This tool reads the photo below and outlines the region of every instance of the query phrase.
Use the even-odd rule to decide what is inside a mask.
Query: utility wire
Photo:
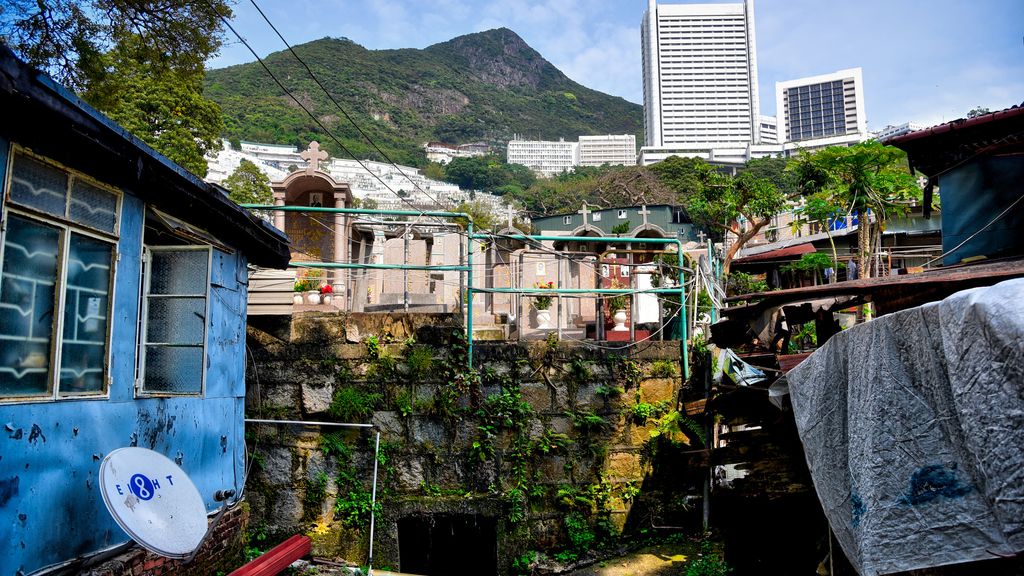
[[[393,166],[418,190],[429,199],[439,206],[444,206],[441,202],[427,193],[394,162],[359,125],[334,97],[306,63],[296,52],[258,5],[255,0],[249,0],[265,21],[285,45],[294,58],[302,65],[312,79],[344,116],[377,152]]]
[[[353,158],[362,168],[372,175],[388,190],[395,194],[413,210],[419,212],[421,219],[425,211],[417,207],[409,200],[399,194],[393,189],[378,175],[372,171],[360,160],[281,82],[281,81],[271,70],[264,60],[260,57],[252,47],[231,24],[227,18],[222,14],[207,0],[203,0],[207,5],[250,52],[279,87],[283,91],[312,119],[316,125],[347,154]]]

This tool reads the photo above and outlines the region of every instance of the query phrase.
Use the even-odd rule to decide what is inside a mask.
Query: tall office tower
[[[821,75],[776,83],[776,106],[778,121],[778,133],[781,141],[811,148],[824,145],[846,145],[862,141],[868,137],[864,107],[862,71],[859,67]]]
[[[649,0],[641,28],[646,147],[673,149],[696,149],[735,148],[759,143],[759,110],[753,0],[745,0],[741,3],[709,4],[657,4],[656,0]]]

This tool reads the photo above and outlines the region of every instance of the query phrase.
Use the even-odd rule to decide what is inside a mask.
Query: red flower
[[[331,285],[329,284],[324,284],[324,285],[320,287],[320,293],[323,294],[329,294],[333,293],[333,289]]]

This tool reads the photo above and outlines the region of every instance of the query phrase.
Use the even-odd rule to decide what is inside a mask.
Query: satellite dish
[[[128,447],[114,450],[104,458],[100,467],[100,484],[102,496],[108,510],[120,527],[134,540],[145,548],[159,555],[177,559],[187,558],[201,543],[207,531],[207,511],[199,493],[184,471],[168,458],[151,450],[135,447]]]

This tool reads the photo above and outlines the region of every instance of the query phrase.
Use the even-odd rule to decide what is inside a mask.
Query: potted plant
[[[305,274],[305,279],[307,283],[306,299],[308,304],[316,305],[320,304],[321,300],[319,285],[322,277],[322,272],[319,270],[310,270]]]
[[[628,302],[628,294],[615,294],[605,299],[612,319],[615,324],[611,331],[624,331],[628,330],[625,324],[628,318],[627,310]],[[622,288],[623,286],[616,281],[612,283],[612,288]]]
[[[321,302],[324,304],[331,304],[332,300],[333,291],[333,287],[329,284],[324,283],[319,290]]]
[[[294,284],[293,288],[294,292],[293,299],[293,304],[302,304],[304,301],[304,293],[308,288],[308,282],[303,279],[298,279]]]
[[[550,313],[548,310],[552,302],[552,295],[533,296],[532,304],[536,312],[537,329],[546,329],[550,328]],[[534,287],[541,290],[550,290],[554,289],[554,282],[549,282],[545,283],[535,283]]]

